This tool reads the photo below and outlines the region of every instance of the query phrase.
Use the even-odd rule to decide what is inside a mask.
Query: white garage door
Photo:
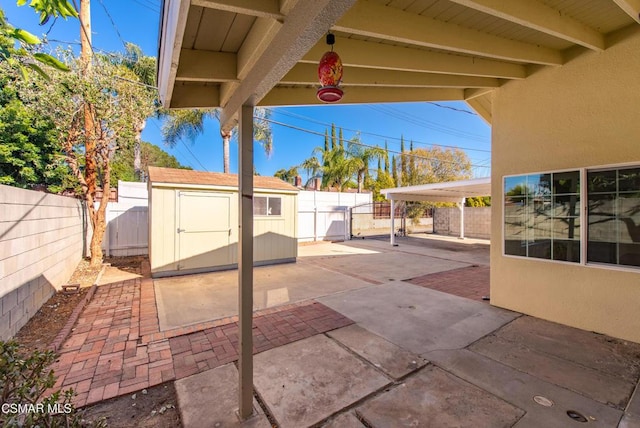
[[[231,246],[231,230],[230,207],[231,198],[229,195],[209,192],[188,192],[180,191],[178,197],[178,246],[179,270],[206,268],[214,266],[222,266],[232,264],[235,251]]]

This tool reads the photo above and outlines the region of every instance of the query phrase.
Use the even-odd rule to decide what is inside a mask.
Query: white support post
[[[393,198],[394,197],[391,197],[390,202],[390,230],[390,244],[395,247],[395,232],[394,234],[395,226],[395,219],[394,215],[395,207],[395,202]]]
[[[239,235],[238,258],[239,302],[239,358],[238,362],[239,376],[239,409],[238,413],[241,420],[245,420],[252,416],[253,412],[253,351],[252,328],[253,296],[253,171],[254,164],[253,153],[253,106],[242,106],[239,121],[239,133],[238,137],[239,149]]]
[[[459,239],[465,239],[464,232],[464,207],[466,199],[466,198],[463,197],[458,205],[460,213],[460,234]]]

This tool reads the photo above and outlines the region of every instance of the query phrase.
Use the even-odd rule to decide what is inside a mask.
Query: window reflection
[[[579,171],[539,174],[505,178],[505,198],[504,202],[505,228],[505,254],[538,258],[576,262],[580,262],[579,199]]]
[[[594,262],[633,266],[640,266],[640,168],[627,168],[596,171],[589,171],[587,175],[588,193],[588,226],[587,261]]]

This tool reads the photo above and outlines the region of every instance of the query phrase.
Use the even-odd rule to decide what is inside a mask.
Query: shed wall
[[[233,268],[237,266],[238,222],[238,195],[236,190],[230,188],[182,187],[167,187],[151,184],[150,201],[150,262],[153,275],[162,275]],[[226,196],[230,199],[228,216],[230,220],[228,241],[223,248],[207,237],[200,240],[193,240],[189,242],[190,261],[185,261],[180,250],[182,236],[178,232],[178,228],[185,227],[180,225],[179,200],[181,194],[215,195]],[[254,221],[254,260],[256,264],[265,264],[283,261],[293,261],[297,256],[297,195],[273,192],[256,191],[254,196],[277,196],[282,198],[282,216],[255,216]],[[202,220],[215,225],[216,219],[220,214],[208,212],[196,213],[189,214],[203,216]]]

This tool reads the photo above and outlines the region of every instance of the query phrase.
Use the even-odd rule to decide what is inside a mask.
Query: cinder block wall
[[[491,225],[491,207],[464,207],[464,216],[465,237],[484,239],[490,239]],[[448,208],[438,208],[434,209],[433,222],[434,220],[434,233],[445,235],[459,236],[460,232],[460,210],[456,207],[450,207]]]
[[[0,185],[0,340],[6,340],[12,337],[58,289],[68,281],[82,257],[83,245],[83,209],[80,201],[72,198],[21,189]]]

